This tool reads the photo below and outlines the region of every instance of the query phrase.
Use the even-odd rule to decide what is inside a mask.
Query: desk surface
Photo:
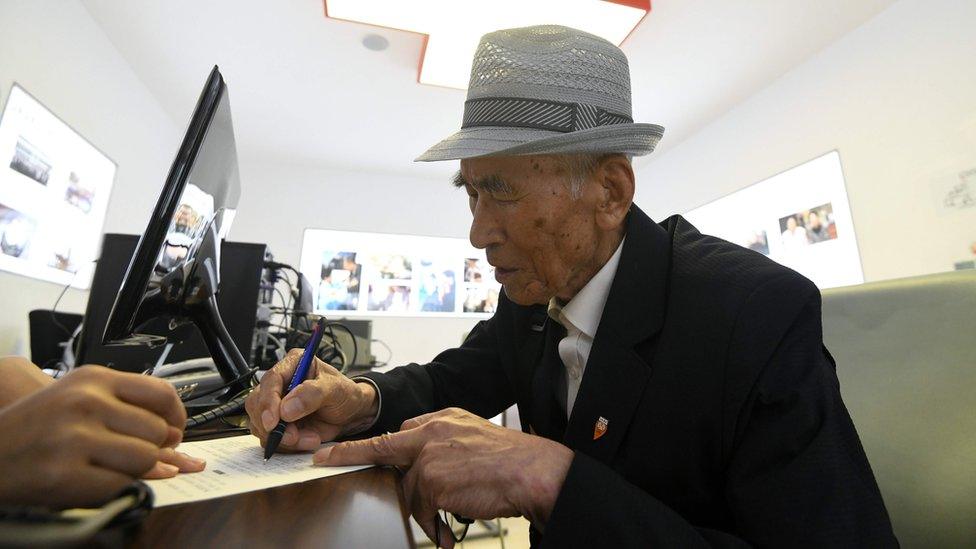
[[[132,547],[212,547],[216,544],[223,546],[334,547],[366,547],[387,548],[414,547],[401,487],[395,470],[388,468],[374,468],[335,476],[217,499],[155,509],[126,542]]]

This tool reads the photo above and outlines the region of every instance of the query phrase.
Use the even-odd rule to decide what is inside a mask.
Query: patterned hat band
[[[466,100],[462,124],[462,128],[491,126],[498,127],[514,127],[538,129],[567,133],[602,126],[633,123],[632,119],[628,116],[610,112],[602,108],[580,103],[569,103],[534,99],[512,98],[486,98]]]

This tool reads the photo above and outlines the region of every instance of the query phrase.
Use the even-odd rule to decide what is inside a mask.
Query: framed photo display
[[[839,153],[833,151],[688,212],[684,216],[703,233],[713,235],[751,249],[801,273],[822,288],[859,284],[864,282],[863,273]]]
[[[494,270],[487,262],[483,251],[473,248],[466,239],[313,229],[306,229],[303,240],[300,269],[312,286],[315,312],[326,315],[359,316],[399,316],[490,317],[497,307],[500,285],[494,279]]]
[[[89,288],[109,198],[117,168],[115,163],[15,83],[10,92],[0,122],[0,252],[0,269],[15,273],[82,289]]]

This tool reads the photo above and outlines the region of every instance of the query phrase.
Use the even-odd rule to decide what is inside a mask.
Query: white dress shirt
[[[565,406],[567,418],[570,417],[580,386],[588,358],[619,263],[623,244],[623,240],[612,256],[594,277],[565,305],[561,305],[555,297],[550,300],[548,308],[548,315],[567,329],[567,335],[558,343],[558,352],[565,368],[563,381],[560,385],[560,390],[565,387]]]

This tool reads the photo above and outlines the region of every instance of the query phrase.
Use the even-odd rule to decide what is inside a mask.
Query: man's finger
[[[401,425],[400,431],[417,428],[439,417],[446,415],[450,412],[450,409],[446,409],[428,413],[405,420]]]
[[[271,431],[277,424],[279,419],[278,414],[284,381],[281,373],[276,366],[270,370],[262,377],[252,420],[254,423],[259,423],[265,432]]]
[[[338,397],[337,393],[340,389],[339,380],[332,376],[326,376],[307,380],[296,387],[281,401],[281,418],[289,422],[298,420],[309,415],[334,402]]]
[[[245,400],[245,410],[248,416],[247,424],[251,434],[257,437],[263,442],[267,436],[267,431],[263,426],[260,415],[259,402],[260,395],[259,394],[260,389],[259,387],[252,390],[252,391]]]
[[[415,429],[396,433],[388,433],[367,439],[343,442],[320,450],[313,456],[313,462],[317,465],[331,466],[376,464],[409,467],[413,462],[427,441],[427,432]]]
[[[402,484],[405,499],[409,504],[411,514],[432,542],[440,542],[438,547],[454,548],[454,538],[450,530],[439,517],[436,508],[432,503],[430,496],[421,485],[421,466],[410,467],[404,477]]]

